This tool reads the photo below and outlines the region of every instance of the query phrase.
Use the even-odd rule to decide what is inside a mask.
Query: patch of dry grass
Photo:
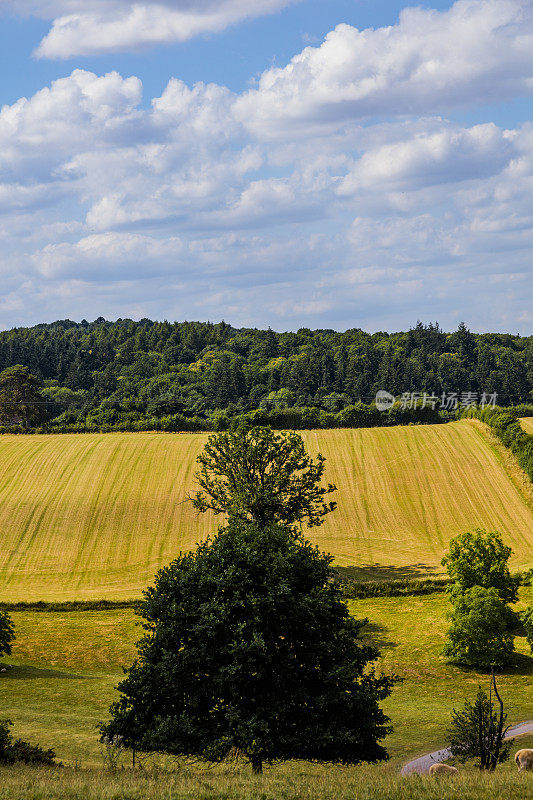
[[[528,417],[526,418],[521,418],[520,421],[525,431],[530,434],[533,435],[533,417]]]

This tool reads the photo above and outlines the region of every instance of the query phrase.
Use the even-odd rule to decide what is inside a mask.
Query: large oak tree
[[[249,760],[255,772],[261,772],[263,763],[281,759],[303,759],[351,764],[388,758],[381,742],[391,728],[378,702],[390,694],[393,679],[375,674],[372,664],[379,652],[359,637],[362,622],[353,619],[330,577],[330,559],[288,527],[272,524],[264,526],[235,520],[195,551],[181,556],[157,575],[155,585],[145,592],[140,611],[146,633],[138,646],[138,657],[119,687],[122,696],[111,709],[112,719],[102,727],[103,739],[141,750],[200,757],[216,763],[237,750]]]

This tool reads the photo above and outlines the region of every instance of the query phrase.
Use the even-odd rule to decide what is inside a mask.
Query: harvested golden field
[[[194,486],[195,459],[207,437],[194,434],[108,434],[0,436],[0,597],[8,601],[136,597],[152,579],[157,569],[207,535],[216,522],[210,515],[197,515],[186,498]],[[437,566],[451,536],[475,526],[500,530],[515,552],[514,565],[533,566],[533,512],[527,492],[480,424],[466,420],[446,425],[305,432],[304,439],[313,456],[319,449],[327,459],[326,478],[338,485],[338,509],[321,528],[310,530],[310,538],[332,553],[339,565],[358,567],[372,576],[417,574]]]
[[[525,418],[521,418],[520,422],[521,422],[522,426],[526,432],[532,435],[533,435],[533,417],[527,417]]]

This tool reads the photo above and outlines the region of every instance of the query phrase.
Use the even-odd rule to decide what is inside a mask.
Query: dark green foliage
[[[379,653],[358,638],[363,623],[351,618],[337,588],[330,580],[330,558],[285,526],[270,525],[264,528],[235,521],[194,552],[182,556],[158,573],[154,586],[146,591],[140,610],[146,633],[138,646],[139,656],[118,688],[123,697],[111,707],[112,720],[101,728],[104,741],[119,740],[127,747],[193,756],[217,762],[236,749],[246,756],[257,772],[263,763],[281,759],[303,759],[347,763],[384,760],[388,755],[380,742],[389,731],[388,720],[378,705],[391,692],[392,678],[376,676],[370,665]]]
[[[324,515],[336,509],[335,501],[325,502],[324,497],[337,489],[333,484],[321,485],[325,459],[319,452],[315,463],[307,454],[302,438],[294,432],[274,432],[271,428],[241,425],[233,430],[210,436],[197,461],[200,466],[195,478],[202,489],[193,499],[193,505],[200,511],[213,510],[216,514],[225,513],[232,519],[255,522],[261,527],[274,522],[288,525],[305,520],[310,527],[322,525]]]
[[[0,656],[11,654],[11,645],[15,638],[14,627],[13,623],[6,611],[5,611],[0,608]]]
[[[527,640],[533,654],[533,606],[530,606],[520,614],[520,621],[522,625],[526,635]]]
[[[509,757],[512,743],[504,743],[503,739],[507,731],[505,724],[508,716],[503,712],[503,704],[497,693],[496,685],[494,679],[494,689],[500,705],[499,713],[495,708],[491,692],[490,697],[480,686],[474,704],[467,700],[462,709],[458,711],[454,709],[452,713],[452,720],[448,735],[449,747],[454,758],[459,762],[464,763],[469,760],[476,759],[476,764],[480,769],[493,771],[499,763],[504,763]]]
[[[341,577],[335,578],[343,596],[350,599],[361,599],[373,597],[384,597],[421,596],[446,591],[449,587],[449,580],[445,578],[432,578],[417,580],[402,579],[382,581],[364,581],[346,580]]]
[[[511,631],[515,621],[515,616],[499,595],[496,589],[475,586],[454,597],[454,607],[451,617],[451,626],[447,633],[447,639],[444,649],[444,655],[454,663],[483,670],[490,671],[491,667],[503,668],[513,660],[514,643]]]
[[[130,608],[135,608],[139,600],[126,600],[122,601],[102,600],[86,600],[84,601],[31,601],[27,602],[21,601],[9,603],[0,603],[0,614],[9,611],[59,612],[64,613],[82,611],[89,611],[112,610]]]
[[[450,541],[449,551],[441,561],[453,583],[451,590],[453,596],[477,586],[496,589],[501,599],[507,603],[513,603],[517,600],[520,575],[511,575],[508,564],[513,549],[504,544],[500,532],[487,532],[481,529],[475,529],[474,531],[461,534]]]
[[[25,428],[38,422],[44,415],[44,408],[43,399],[39,390],[39,383],[36,377],[30,373],[27,367],[19,364],[3,370],[0,374],[0,423],[5,425],[20,424]]]
[[[50,418],[46,428],[58,432],[92,430],[222,430],[227,423],[218,414],[222,411],[227,421],[254,412],[266,415],[253,423],[295,429],[437,422],[442,418],[430,408],[402,409],[396,407],[381,415],[371,404],[377,391],[383,388],[397,396],[409,390],[439,396],[444,392],[498,392],[499,403],[531,402],[533,385],[533,339],[503,334],[473,334],[463,325],[449,336],[435,324],[418,324],[407,333],[366,333],[357,328],[342,332],[324,330],[277,333],[271,330],[236,329],[225,323],[180,323],[122,320],[112,323],[99,318],[94,323],[63,321],[0,333],[0,370],[23,363],[44,385],[43,392]]]
[[[19,739],[13,740],[10,728],[13,723],[9,720],[0,720],[0,764],[6,764],[10,765],[18,762],[35,765],[50,765],[54,764],[55,752],[51,749],[46,750],[37,745],[33,745],[23,740]]]

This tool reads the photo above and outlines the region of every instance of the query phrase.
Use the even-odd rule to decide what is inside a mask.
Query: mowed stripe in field
[[[526,432],[532,435],[533,435],[533,417],[527,417],[525,418],[521,418],[520,422],[521,422],[522,426]]]
[[[186,499],[194,487],[195,460],[206,439],[205,434],[108,434],[0,437],[0,598],[10,600],[109,598],[137,597],[158,570],[181,551],[191,548],[217,526],[213,516],[197,514]],[[337,484],[338,511],[328,517],[324,525],[309,531],[309,537],[334,555],[338,565],[437,566],[451,536],[475,526],[500,530],[515,551],[514,564],[533,565],[533,511],[513,482],[479,426],[463,421],[446,425],[306,432],[302,435],[312,456],[321,451],[326,458],[326,479]]]

